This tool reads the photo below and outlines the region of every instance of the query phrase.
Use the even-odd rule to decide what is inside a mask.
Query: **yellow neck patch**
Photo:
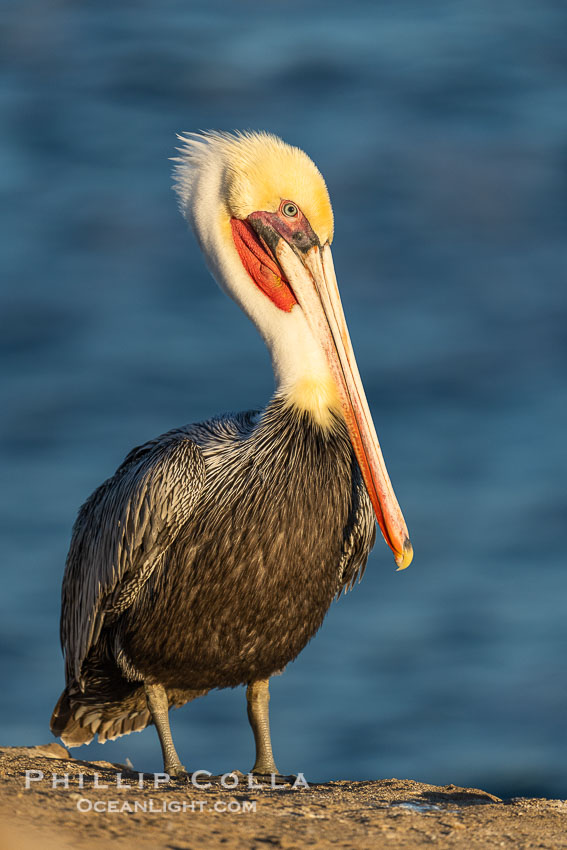
[[[337,416],[342,416],[340,401],[333,379],[329,377],[322,380],[320,376],[312,376],[306,375],[284,391],[284,396],[287,404],[294,407],[302,412],[308,413],[319,426],[325,429],[332,427]]]

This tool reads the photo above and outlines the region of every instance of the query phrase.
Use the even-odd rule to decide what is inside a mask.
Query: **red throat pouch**
[[[297,302],[287,280],[282,274],[281,270],[272,257],[266,250],[252,227],[246,222],[232,217],[231,224],[233,239],[242,263],[247,272],[259,289],[263,291],[278,308],[289,313]]]

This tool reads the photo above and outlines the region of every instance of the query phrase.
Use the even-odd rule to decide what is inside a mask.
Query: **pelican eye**
[[[298,207],[294,204],[290,202],[287,202],[283,205],[282,210],[283,214],[287,217],[293,217],[297,216],[298,212]]]

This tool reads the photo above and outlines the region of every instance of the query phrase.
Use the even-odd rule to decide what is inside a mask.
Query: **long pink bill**
[[[405,569],[412,561],[413,551],[409,538],[407,527],[390,481],[360,376],[345,319],[337,284],[330,246],[312,247],[304,256],[303,262],[282,238],[276,249],[276,258],[287,279],[312,331],[325,351],[331,372],[335,380],[344,417],[355,453],[384,539],[393,552],[399,570]]]

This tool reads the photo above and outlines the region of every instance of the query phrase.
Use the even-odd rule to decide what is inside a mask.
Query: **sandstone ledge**
[[[317,850],[365,850],[369,848],[496,848],[567,848],[567,801],[519,798],[504,801],[484,791],[450,785],[439,787],[407,780],[337,781],[295,790],[250,790],[246,778],[240,776],[237,788],[225,790],[217,778],[206,791],[177,781],[155,788],[153,774],[143,775],[141,789],[139,775],[107,762],[89,762],[72,759],[61,746],[54,744],[43,747],[0,749],[0,850],[29,850],[33,847],[92,849],[110,845],[118,850],[160,848],[171,850],[231,850],[235,848],[313,848]],[[52,774],[69,774],[69,788],[52,788]],[[24,786],[28,770],[42,771],[45,779]],[[117,773],[131,787],[117,788]],[[83,788],[78,787],[78,773],[84,773]],[[98,785],[108,784],[108,789],[94,787],[96,772]],[[103,810],[96,813],[93,803]]]

